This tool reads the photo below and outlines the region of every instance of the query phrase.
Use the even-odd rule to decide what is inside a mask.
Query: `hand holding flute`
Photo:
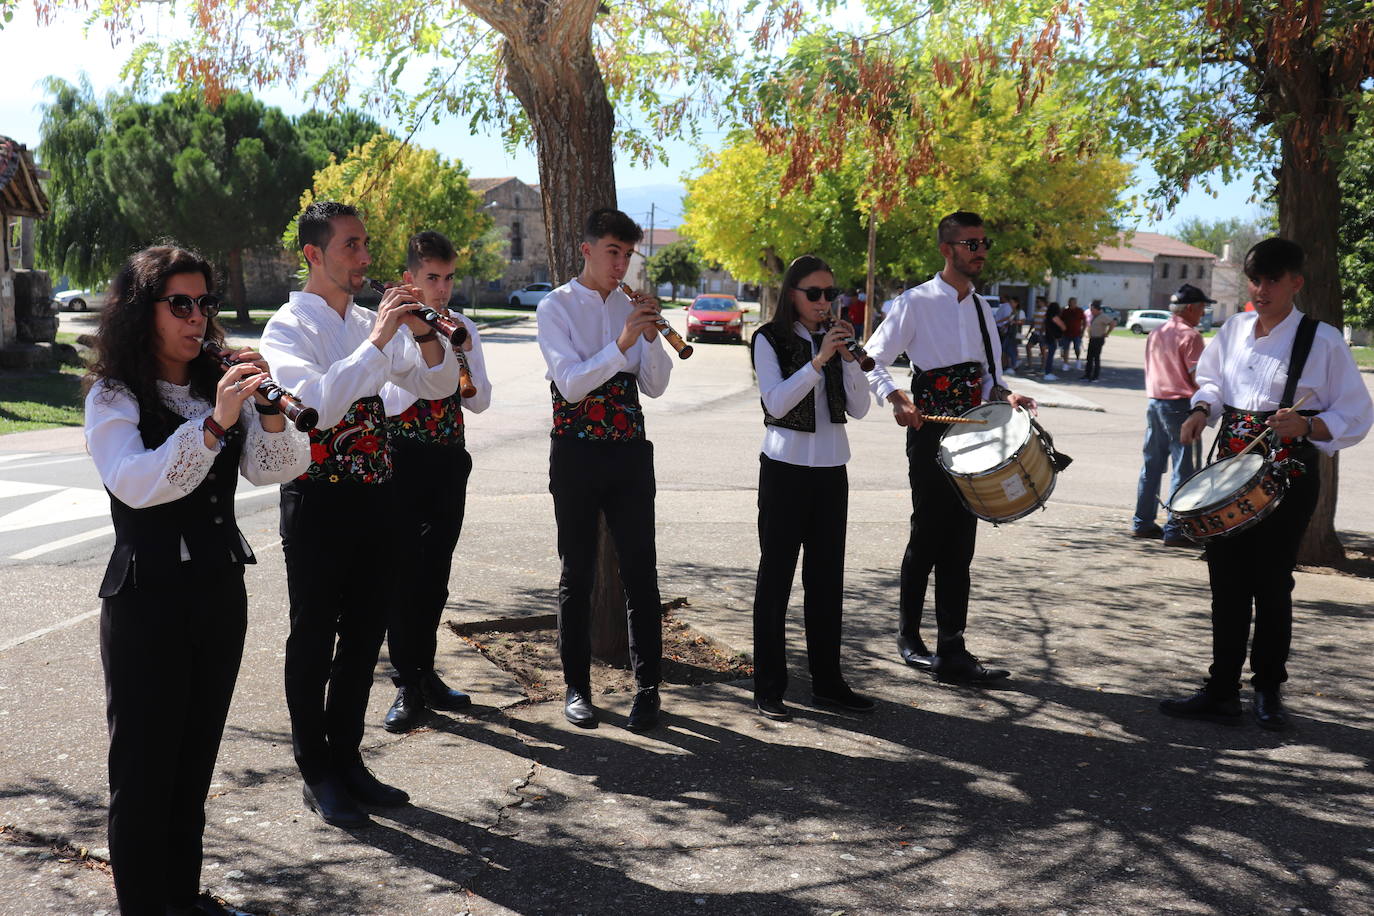
[[[260,355],[251,350],[231,351],[218,345],[213,341],[207,339],[202,345],[203,351],[217,361],[226,371],[220,388],[227,386],[234,391],[239,408],[251,397],[259,396],[263,403],[275,405],[297,429],[304,432],[314,429],[318,420],[318,412],[302,403],[292,394],[279,386],[268,374]],[[217,408],[215,419],[226,430],[238,421],[238,415],[221,417]]]
[[[411,302],[418,303],[418,308],[409,310],[413,316],[443,337],[452,345],[456,347],[461,345],[467,340],[468,334],[466,327],[460,322],[448,315],[444,315],[424,304],[419,289],[414,287],[394,287],[403,291],[398,295],[411,297]],[[376,292],[384,297],[388,294],[389,290],[382,282],[368,277],[365,282]],[[411,304],[407,302],[399,305]]]
[[[661,334],[677,352],[681,359],[688,359],[695,349],[685,342],[661,314],[657,299],[634,291],[628,284],[621,283],[620,288],[630,299],[635,308],[627,320],[625,332],[629,332],[632,325],[642,333],[645,339],[652,341],[655,330]],[[628,345],[621,345],[622,352],[628,351]],[[633,343],[632,336],[629,343]]]
[[[833,328],[838,327],[845,329],[845,335],[841,342],[843,347],[853,358],[859,362],[859,366],[862,371],[867,372],[873,369],[875,365],[875,360],[869,356],[853,335],[853,329],[846,321],[831,319],[823,325],[824,330],[829,331]]]

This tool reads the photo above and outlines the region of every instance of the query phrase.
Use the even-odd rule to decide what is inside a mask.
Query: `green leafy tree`
[[[120,213],[116,196],[105,182],[95,174],[92,163],[109,129],[110,112],[126,100],[112,93],[103,103],[96,99],[88,81],[83,77],[77,85],[52,77],[42,84],[50,99],[44,106],[37,155],[39,164],[51,174],[44,184],[52,205],[49,217],[37,223],[36,246],[40,261],[55,273],[66,275],[74,285],[103,288],[128,253],[140,247],[142,240]]]
[[[672,299],[677,299],[678,288],[694,286],[699,280],[704,267],[703,261],[692,242],[686,239],[679,239],[661,247],[645,262],[645,270],[650,282],[656,286],[666,283],[672,285]]]
[[[457,249],[456,273],[461,276],[493,272],[492,245],[487,233],[492,228],[491,218],[481,211],[481,198],[472,191],[463,165],[440,158],[439,153],[409,145],[383,131],[340,160],[316,172],[312,188],[300,197],[295,216],[314,200],[337,200],[357,206],[369,231],[373,275],[382,280],[399,280],[406,266],[406,243],[415,232],[427,229],[444,233]],[[299,248],[294,215],[284,232],[283,243],[292,250]]]
[[[1255,244],[1264,238],[1275,234],[1276,226],[1264,219],[1246,220],[1235,216],[1208,221],[1197,216],[1181,222],[1174,233],[1180,240],[1210,252],[1221,257],[1229,243],[1233,259],[1239,260]]]
[[[1361,127],[1347,149],[1341,176],[1342,202],[1340,221],[1341,265],[1346,320],[1354,325],[1366,328],[1374,327],[1374,140],[1368,131],[1374,120],[1374,106],[1367,105],[1361,115]]]
[[[344,109],[337,112],[313,109],[293,119],[301,142],[317,171],[329,164],[331,157],[336,160],[341,159],[350,151],[363,145],[381,131],[380,125],[366,113],[353,109]]]
[[[117,110],[91,163],[115,197],[118,211],[140,238],[151,240],[167,235],[227,266],[228,301],[238,308],[239,321],[248,321],[242,258],[245,249],[274,243],[282,225],[294,210],[302,188],[308,186],[311,164],[288,117],[243,93],[226,93],[213,108],[196,92],[166,94],[159,102],[122,104]]]

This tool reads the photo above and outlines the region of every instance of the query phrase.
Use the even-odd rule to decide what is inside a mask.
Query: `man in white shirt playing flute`
[[[1208,538],[1206,554],[1211,592],[1212,662],[1206,684],[1191,697],[1161,701],[1165,715],[1239,724],[1242,714],[1239,696],[1253,609],[1254,633],[1250,646],[1255,721],[1263,728],[1279,731],[1290,725],[1280,694],[1291,644],[1293,576],[1299,545],[1315,508],[1320,490],[1318,452],[1329,454],[1361,442],[1374,423],[1374,405],[1339,329],[1304,316],[1293,304],[1304,283],[1302,247],[1289,240],[1270,237],[1248,251],[1243,265],[1255,310],[1231,317],[1203,350],[1195,374],[1198,389],[1191,399],[1192,411],[1179,430],[1183,444],[1197,442],[1205,426],[1218,422],[1217,453],[1223,458],[1242,452],[1261,431],[1272,431],[1260,445],[1286,482],[1279,504],[1267,517],[1236,533]]]
[[[895,422],[907,430],[907,451],[913,508],[910,538],[901,567],[899,650],[905,663],[931,672],[941,681],[983,685],[1010,676],[1008,670],[984,667],[965,647],[965,633],[977,523],[938,461],[939,438],[949,424],[925,421],[926,415],[956,416],[985,401],[1002,400],[1034,411],[1034,399],[1014,394],[1002,386],[998,367],[995,322],[989,305],[973,291],[992,244],[977,214],[960,210],[943,218],[938,225],[939,250],[945,259],[944,269],[929,281],[902,294],[865,348],[878,364],[867,374],[871,390],[892,405]],[[937,638],[935,653],[930,653],[919,632],[929,577],[933,570],[936,582],[935,599]],[[913,393],[902,392],[886,370],[903,351],[909,355],[913,372]]]
[[[305,803],[327,822],[340,827],[365,827],[371,820],[360,805],[394,806],[406,804],[409,795],[376,779],[362,762],[360,751],[364,717],[396,575],[395,539],[389,535],[396,523],[392,459],[380,390],[389,381],[423,397],[446,397],[458,386],[459,367],[447,343],[411,312],[420,307],[421,291],[407,286],[386,291],[376,314],[353,303],[353,296],[364,288],[370,259],[365,228],[353,206],[317,200],[298,219],[299,239],[311,273],[303,291],[295,293],[265,326],[261,347],[281,384],[319,412],[318,428],[311,432],[311,465],[304,475],[281,488],[281,533],[288,578],[291,628],[286,647],[285,682],[295,758],[303,778]]]
[[[655,482],[652,444],[646,439],[640,393],[657,398],[666,390],[673,362],[658,336],[659,304],[653,296],[629,296],[620,288],[634,247],[643,237],[642,229],[618,209],[602,208],[589,215],[581,248],[585,264],[581,274],[548,294],[537,307],[538,341],[547,365],[553,402],[550,461],[550,489],[554,502],[561,570],[559,594],[559,644],[566,685],[565,717],[574,725],[589,729],[598,723],[590,692],[590,599],[595,576],[599,518],[603,513],[616,549],[627,606],[630,657],[638,690],[626,726],[635,732],[650,729],[658,722],[662,644],[660,595],[657,581],[654,515]]]

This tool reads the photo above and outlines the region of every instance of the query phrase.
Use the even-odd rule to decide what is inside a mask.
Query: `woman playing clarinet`
[[[99,593],[103,600],[100,633],[109,733],[109,847],[119,905],[123,914],[230,913],[199,888],[204,806],[242,654],[246,624],[244,565],[256,560],[234,522],[234,492],[239,473],[255,484],[286,482],[309,467],[308,439],[293,429],[257,389],[269,378],[266,363],[252,350],[231,351],[238,364],[225,369],[201,349],[206,339],[222,344],[210,264],[194,252],[163,245],[135,253],[115,279],[111,301],[103,312],[84,416],[87,446],[109,495],[116,541]]]
[[[787,606],[799,553],[804,549],[802,565],[805,631],[814,705],[856,712],[871,712],[875,703],[851,690],[841,674],[840,661],[843,573],[848,497],[846,415],[861,419],[870,409],[866,378],[844,342],[855,333],[848,321],[833,320],[832,306],[839,293],[828,264],[809,254],[792,262],[784,277],[776,313],[753,337],[751,347],[764,412],[765,434],[761,454],[758,499],[761,550],[754,605],[755,704],[761,715],[783,721],[791,717],[783,701],[788,679],[784,640]]]

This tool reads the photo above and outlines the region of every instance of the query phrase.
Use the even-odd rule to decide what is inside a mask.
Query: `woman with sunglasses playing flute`
[[[238,474],[258,485],[288,481],[309,466],[308,438],[290,427],[257,388],[268,376],[268,364],[252,349],[231,351],[238,364],[224,369],[201,348],[206,339],[223,344],[210,264],[193,252],[161,245],[136,253],[116,277],[112,299],[103,312],[84,415],[87,446],[110,497],[116,542],[99,593],[103,600],[100,633],[109,733],[109,843],[118,903],[123,913],[228,913],[199,888],[205,801],[242,654],[246,625],[244,566],[256,560],[234,521],[234,493]]]
[[[788,680],[784,639],[787,607],[799,553],[803,551],[804,621],[814,704],[856,712],[872,712],[874,702],[852,691],[842,676],[840,662],[843,574],[848,497],[846,415],[862,419],[870,405],[865,376],[843,342],[855,332],[847,321],[833,319],[833,305],[839,294],[832,272],[823,260],[809,255],[796,259],[785,272],[775,317],[756,332],[750,345],[764,412],[765,434],[761,453],[758,501],[761,550],[754,605],[755,706],[763,716],[786,721],[791,714],[783,702]]]

